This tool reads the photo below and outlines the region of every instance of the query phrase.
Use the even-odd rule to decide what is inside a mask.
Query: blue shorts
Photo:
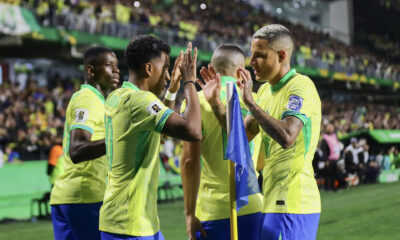
[[[253,214],[244,215],[238,217],[238,240],[244,239],[249,240],[258,240],[259,238],[263,214],[261,213],[255,213]],[[207,238],[203,238],[200,232],[196,232],[196,238],[200,240],[202,239],[207,240],[230,240],[230,218],[226,219],[223,219],[211,221],[202,222],[204,230],[207,234]]]
[[[51,210],[52,220],[55,240],[96,240],[100,239],[99,222],[99,212],[102,202],[97,203],[83,204],[68,204],[52,205]]]
[[[316,238],[319,223],[320,213],[310,214],[297,214],[275,213],[266,213],[263,220],[261,234],[261,239],[266,240],[315,240]]]
[[[152,236],[135,236],[116,234],[104,232],[101,232],[101,240],[165,240],[163,234],[162,236],[161,230],[154,235]]]

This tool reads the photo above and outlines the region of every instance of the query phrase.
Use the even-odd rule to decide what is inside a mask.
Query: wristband
[[[176,98],[177,92],[173,93],[172,93],[168,90],[167,90],[164,98],[170,101],[174,101]]]
[[[188,83],[193,83],[195,86],[195,82],[193,81],[187,81],[183,83],[184,88]]]

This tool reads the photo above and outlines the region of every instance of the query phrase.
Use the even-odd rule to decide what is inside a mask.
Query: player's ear
[[[241,81],[242,83],[243,79],[239,71],[239,67],[237,67],[236,70],[236,79]]]
[[[281,63],[285,61],[286,59],[286,57],[287,55],[285,50],[280,50],[277,52],[279,59],[279,63]]]
[[[91,78],[95,76],[95,71],[94,66],[89,64],[90,65],[86,65],[85,68],[85,72],[88,78]]]
[[[145,64],[145,71],[146,77],[152,76],[151,75],[153,71],[153,66],[151,62],[149,62]]]

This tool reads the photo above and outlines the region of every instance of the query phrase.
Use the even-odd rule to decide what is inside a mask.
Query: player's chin
[[[256,79],[254,79],[258,82],[259,82],[263,83],[268,82],[267,78],[260,77],[256,77]]]
[[[114,90],[118,88],[119,84],[120,83],[114,82],[111,84],[111,89]]]

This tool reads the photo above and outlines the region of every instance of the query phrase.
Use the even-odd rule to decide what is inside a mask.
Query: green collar
[[[292,69],[284,75],[279,81],[279,82],[272,86],[271,87],[271,91],[274,92],[275,92],[281,89],[296,73],[296,70],[294,69]]]
[[[221,82],[221,86],[225,86],[226,82],[231,82],[236,83],[237,79],[234,78],[229,76],[220,76]]]
[[[91,85],[89,84],[82,84],[80,89],[82,89],[86,88],[90,90],[96,94],[94,95],[97,95],[104,105],[105,100],[103,95],[100,92],[100,91]]]
[[[140,90],[137,86],[130,82],[126,81],[124,82],[123,83],[122,88],[129,88],[133,90]]]

